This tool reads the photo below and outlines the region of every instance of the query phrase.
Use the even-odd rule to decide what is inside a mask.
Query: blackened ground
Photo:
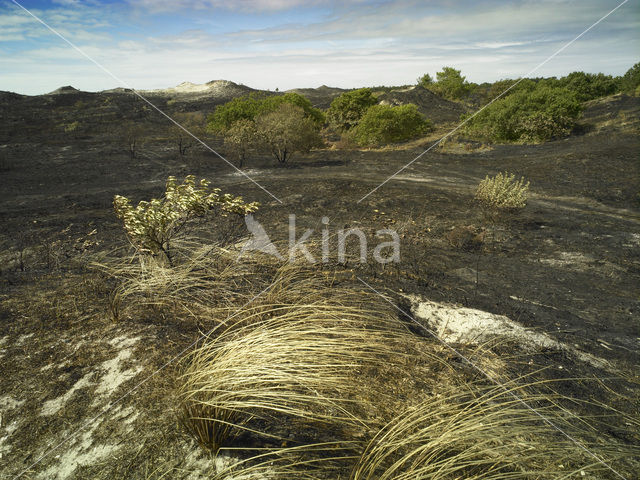
[[[80,336],[87,346],[94,337],[126,335],[143,337],[144,357],[153,368],[198,336],[196,326],[163,324],[161,318],[144,318],[134,325],[112,325],[107,316],[109,284],[89,283],[83,258],[127,244],[110,205],[115,194],[124,195],[136,201],[162,195],[167,175],[206,177],[216,186],[262,204],[255,216],[274,241],[288,242],[289,215],[296,214],[297,238],[312,227],[311,242],[321,242],[322,217],[329,217],[332,261],[337,259],[337,231],[358,226],[368,235],[367,264],[349,263],[355,274],[377,289],[400,299],[399,293],[416,293],[430,300],[449,302],[505,315],[579,349],[610,361],[620,371],[636,376],[640,362],[640,179],[639,98],[620,96],[591,103],[585,112],[583,134],[538,145],[501,145],[486,147],[460,138],[429,152],[404,169],[449,127],[441,123],[429,139],[380,150],[320,150],[294,157],[289,165],[279,168],[269,156],[252,153],[243,172],[273,194],[273,198],[213,153],[194,146],[185,157],[163,132],[164,122],[141,103],[124,94],[70,93],[52,97],[2,98],[3,120],[0,154],[0,238],[2,306],[0,337],[12,339],[7,351],[13,360],[3,365],[2,391],[27,401],[24,405],[37,412],[45,399],[57,398],[84,376],[90,364],[109,360],[116,350],[111,342],[100,352],[71,344]],[[531,199],[522,213],[490,224],[473,202],[474,189],[485,176],[506,170],[531,181]],[[146,124],[149,137],[132,160],[119,134],[107,127],[124,118]],[[382,266],[372,261],[373,248],[388,237],[376,238],[376,231],[384,228],[396,229],[401,236],[400,263]],[[553,352],[541,352],[534,360],[552,370],[551,376],[588,377],[595,374],[588,366],[575,364]],[[453,228],[469,226],[486,231],[482,248],[467,250],[451,245],[447,235]],[[203,227],[212,239],[226,241],[246,234],[241,221],[230,234],[229,226],[214,219]],[[90,289],[96,300],[92,303],[58,301],[56,295],[70,281],[70,288]],[[46,385],[47,373],[41,368],[71,358],[65,385]],[[28,454],[30,438],[26,433],[18,443],[20,461],[26,466],[39,452]],[[36,416],[33,436],[44,434],[64,419],[47,420]],[[138,404],[173,419],[154,396]],[[60,126],[79,120],[79,132],[66,132]],[[82,102],[103,105],[97,118]],[[589,397],[590,389],[576,386],[571,394]],[[223,155],[228,154],[220,142],[211,138],[211,146]],[[621,408],[637,413],[637,406],[626,402]],[[318,261],[322,257],[318,248],[309,248]],[[617,392],[637,399],[638,391]],[[30,305],[48,304],[34,312]],[[347,251],[357,254],[355,241]],[[43,384],[29,383],[37,376]],[[124,465],[120,479],[128,476]],[[83,478],[93,478],[90,469]]]

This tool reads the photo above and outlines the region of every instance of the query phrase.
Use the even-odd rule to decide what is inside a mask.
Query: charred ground
[[[402,301],[402,294],[417,294],[427,299],[470,307],[506,316],[562,342],[606,360],[629,377],[626,382],[610,384],[618,392],[607,400],[632,413],[638,413],[637,373],[640,362],[640,225],[639,98],[620,95],[587,103],[578,133],[538,145],[483,145],[459,137],[428,153],[368,196],[369,192],[420,154],[449,129],[466,107],[418,89],[385,92],[384,99],[393,104],[412,101],[437,127],[429,138],[376,150],[342,150],[330,147],[295,157],[288,167],[276,167],[269,157],[254,153],[247,162],[246,173],[282,201],[276,201],[213,153],[195,145],[185,156],[179,155],[167,129],[169,122],[143,101],[126,91],[92,93],[67,90],[33,98],[4,92],[0,96],[0,174],[2,178],[0,239],[2,304],[1,312],[3,424],[16,426],[21,433],[7,437],[11,448],[2,450],[3,473],[15,474],[35,460],[56,435],[91,411],[91,399],[83,397],[56,416],[43,417],[38,413],[45,402],[59,397],[113,353],[129,349],[119,364],[119,373],[136,370],[135,357],[145,357],[145,370],[159,365],[197,336],[198,325],[163,323],[163,318],[139,318],[114,325],[107,313],[111,284],[87,265],[96,253],[126,246],[122,230],[110,206],[115,193],[139,200],[161,195],[166,177],[192,174],[210,179],[214,185],[262,205],[256,216],[274,240],[287,240],[288,214],[296,214],[298,229],[313,228],[319,240],[320,218],[328,216],[332,233],[346,226],[360,226],[375,245],[375,231],[388,226],[401,234],[401,262],[383,267],[374,263],[346,265],[358,276]],[[495,225],[488,225],[473,202],[474,189],[482,178],[506,170],[531,181],[531,199],[523,213]],[[169,414],[161,392],[170,391],[172,379],[165,376],[124,402],[121,418],[127,418],[126,405],[153,411],[158,423],[143,435],[147,444],[171,458],[169,444],[185,440]],[[231,90],[219,89],[215,95],[149,92],[148,99],[165,112],[209,112],[218,105],[250,89],[235,85]],[[587,365],[577,364],[557,352],[543,352],[520,360],[547,367],[548,375],[587,378],[604,374]],[[143,475],[132,452],[110,466],[85,466],[74,472],[78,478],[97,478],[101,475]],[[451,241],[450,231],[467,226],[486,231],[482,247],[463,249]],[[128,121],[145,126],[144,141],[133,159],[123,144],[121,126]],[[243,224],[209,224],[210,237],[224,242],[242,237]],[[136,437],[117,416],[110,426],[111,443],[135,441]],[[325,87],[304,92],[316,106],[326,107],[339,90]],[[574,383],[567,391],[576,396],[607,397]],[[207,143],[224,157],[227,153],[221,141],[207,137]],[[153,431],[165,431],[164,444],[152,436]],[[126,338],[143,338],[142,344],[126,344]],[[47,365],[63,368],[51,378]],[[35,466],[33,478],[45,478],[39,468]]]

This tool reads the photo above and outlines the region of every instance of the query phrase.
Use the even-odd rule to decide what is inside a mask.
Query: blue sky
[[[197,83],[225,79],[264,89],[329,86],[345,87],[411,84],[425,71],[433,75],[444,66],[459,68],[470,81],[480,82],[522,76],[621,2],[605,0],[547,0],[506,2],[491,0],[415,0],[395,1],[373,0],[126,0],[114,1],[82,0],[17,1],[131,86],[141,89],[165,88],[186,81]],[[123,86],[95,66],[9,0],[0,0],[0,89],[29,94],[45,93],[66,84],[90,92]],[[536,76],[562,75],[575,70],[621,74],[640,59],[640,0],[631,0],[537,72]]]

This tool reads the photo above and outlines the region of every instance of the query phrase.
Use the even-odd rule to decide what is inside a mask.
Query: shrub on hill
[[[518,142],[535,142],[544,141],[556,136],[568,134],[575,125],[576,121],[582,110],[582,106],[575,93],[567,88],[553,87],[533,82],[522,82],[512,94],[497,101],[471,119],[465,128],[467,133],[480,138],[495,141]]]
[[[470,92],[473,87],[470,83],[466,81],[465,77],[461,75],[461,71],[450,67],[443,67],[442,71],[436,73],[437,82],[433,83],[429,88],[439,94],[448,99],[455,100],[463,98]]]
[[[362,88],[344,93],[333,100],[327,112],[327,119],[330,124],[337,129],[343,131],[349,130],[357,125],[369,107],[377,104],[377,100],[369,88]]]
[[[614,94],[618,91],[619,83],[614,77],[600,73],[596,74],[581,72],[573,72],[558,81],[558,86],[567,88],[575,93],[579,101],[586,101]]]
[[[281,105],[286,103],[300,107],[303,111],[306,117],[310,118],[316,124],[321,125],[324,121],[324,114],[321,110],[314,108],[309,100],[305,97],[294,92],[290,92],[283,95],[267,96],[262,96],[255,94],[235,98],[228,102],[216,108],[214,112],[209,116],[208,123],[208,128],[215,133],[223,133],[227,130],[236,122],[240,120],[254,120],[260,115],[276,111]]]
[[[424,118],[413,104],[399,106],[375,105],[368,109],[354,130],[354,137],[359,144],[365,146],[373,146],[406,140],[417,136],[429,130],[431,126],[429,121]]]
[[[640,85],[640,63],[636,63],[633,67],[630,68],[620,80],[620,91],[627,93],[637,93],[638,88]]]
[[[417,79],[417,85],[420,86],[424,88],[429,88],[433,83],[433,78],[427,73]]]

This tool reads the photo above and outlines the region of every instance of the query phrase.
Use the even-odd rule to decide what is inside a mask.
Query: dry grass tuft
[[[527,393],[528,386],[512,387],[509,391],[499,387],[484,387],[471,382],[464,391],[454,390],[440,392],[400,415],[383,428],[368,444],[352,472],[351,480],[475,479],[494,480],[513,479],[620,478],[581,447],[559,432],[523,404],[521,399],[534,406],[537,412],[571,435],[607,462],[631,455],[631,448],[612,444],[585,443],[586,429],[576,427],[585,419],[565,415],[549,401],[554,399],[546,394],[536,395]]]
[[[201,443],[216,450],[243,432],[280,441],[289,440],[312,443],[325,436],[334,441],[349,441],[362,436],[375,425],[377,407],[371,397],[371,378],[363,373],[390,368],[390,363],[399,366],[404,358],[402,351],[411,335],[392,311],[366,293],[324,285],[324,280],[310,277],[299,267],[288,265],[278,270],[273,283],[259,300],[229,315],[222,328],[209,338],[190,357],[181,394],[187,424]],[[386,393],[377,391],[377,401],[383,404]],[[279,432],[273,425],[286,425],[286,431]]]

